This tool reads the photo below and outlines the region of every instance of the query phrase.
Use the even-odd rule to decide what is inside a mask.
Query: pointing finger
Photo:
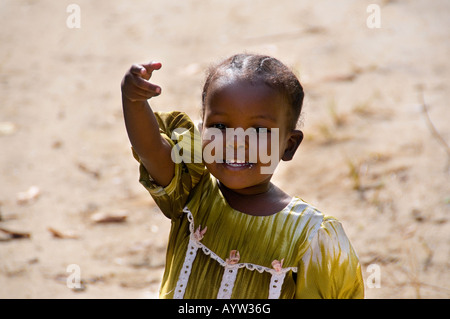
[[[160,62],[151,61],[151,62],[144,64],[141,65],[147,70],[147,72],[151,73],[152,71],[161,69],[162,65]]]
[[[144,68],[145,68],[145,73],[142,74],[144,78],[148,80],[151,76],[153,71],[161,69],[162,65],[161,63],[152,61],[152,62],[140,65]]]

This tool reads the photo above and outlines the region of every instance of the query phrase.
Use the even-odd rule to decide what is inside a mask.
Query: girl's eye
[[[268,129],[264,127],[256,127],[256,129],[255,127],[256,133],[260,134],[261,133],[270,133],[270,129]]]
[[[221,123],[219,123],[211,125],[211,127],[218,128],[216,129],[224,130],[226,129],[226,125]]]

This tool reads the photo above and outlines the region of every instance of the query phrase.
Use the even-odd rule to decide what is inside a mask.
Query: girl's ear
[[[291,161],[297,149],[301,143],[303,139],[303,135],[302,131],[298,130],[293,130],[290,134],[290,136],[288,140],[287,145],[281,159],[284,161]]]

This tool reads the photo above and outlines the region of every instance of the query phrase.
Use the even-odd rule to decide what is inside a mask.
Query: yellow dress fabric
[[[140,181],[152,196],[164,215],[172,220],[167,251],[165,269],[160,291],[160,298],[198,298],[207,299],[222,296],[245,299],[286,298],[363,298],[364,288],[359,260],[339,221],[332,217],[326,216],[299,198],[294,196],[289,205],[279,212],[269,216],[253,216],[232,209],[219,189],[217,181],[198,160],[198,148],[194,149],[193,144],[199,142],[199,135],[195,126],[186,114],[178,112],[156,113],[161,135],[173,145],[183,147],[182,143],[195,136],[196,141],[190,144],[192,152],[185,146],[182,156],[193,155],[191,163],[181,162],[176,165],[174,178],[165,188],[155,184],[141,163],[140,168]],[[230,263],[232,251],[237,251],[240,256],[238,262]],[[177,128],[186,128],[184,138],[172,133]],[[274,262],[281,266],[281,271],[274,266]],[[139,161],[137,154],[133,151],[135,158]],[[207,229],[203,234],[198,232]]]

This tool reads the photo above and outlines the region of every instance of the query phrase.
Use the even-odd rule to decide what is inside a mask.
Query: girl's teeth
[[[226,160],[225,162],[228,166],[237,168],[241,168],[245,167],[252,168],[253,166],[253,164],[245,161],[235,160]]]
[[[247,164],[247,162],[245,161],[240,160],[236,160],[230,161],[232,160],[226,160],[226,163],[229,164]]]

